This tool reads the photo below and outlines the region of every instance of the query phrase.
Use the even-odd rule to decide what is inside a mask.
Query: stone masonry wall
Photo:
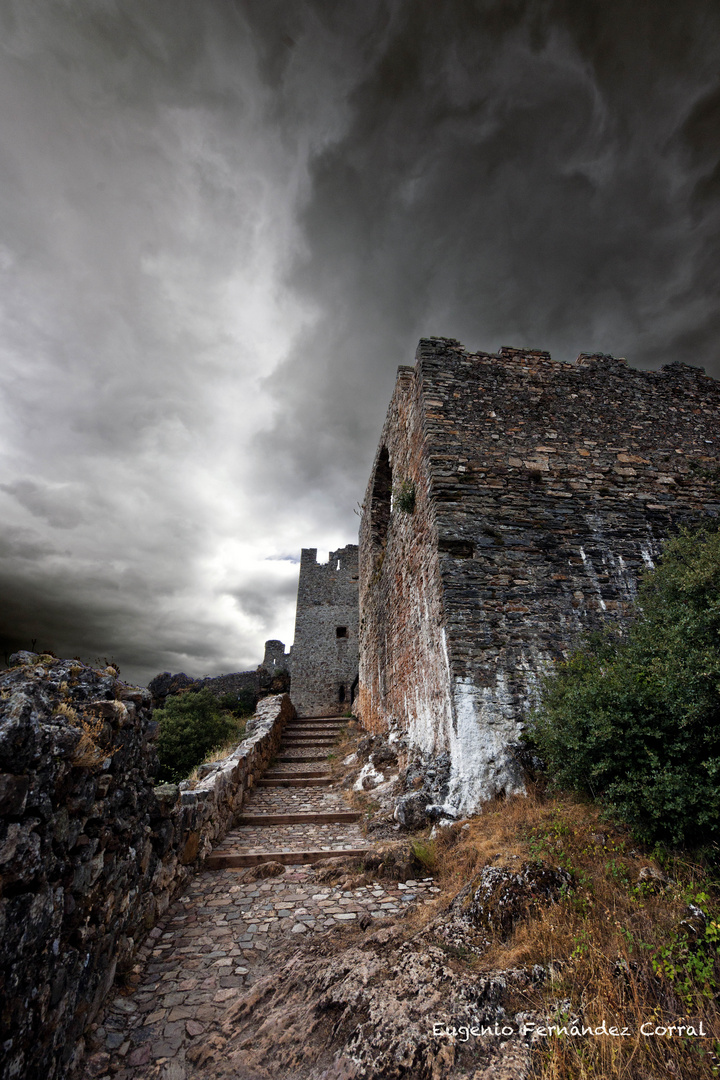
[[[545,351],[502,349],[499,354],[469,353],[449,338],[421,341],[413,374],[401,373],[381,441],[395,476],[406,471],[416,484],[416,510],[410,515],[393,505],[382,543],[375,534],[372,494],[382,456],[380,450],[369,488],[361,536],[362,657],[361,719],[376,731],[397,720],[421,748],[448,749],[453,760],[449,804],[464,812],[499,791],[516,791],[522,781],[506,748],[517,735],[540,672],[567,649],[584,629],[627,616],[640,570],[653,564],[664,538],[683,523],[719,515],[720,504],[720,385],[698,369],[674,363],[657,372],[633,370],[615,357],[582,355],[575,364],[555,363]],[[437,694],[445,700],[449,678],[452,702],[430,731],[421,702],[427,699],[426,670],[407,669],[407,649],[400,647],[409,625],[440,620],[435,634],[446,644],[446,673],[434,680]],[[430,565],[440,563],[430,590],[412,583],[416,564]],[[376,676],[371,670],[373,653],[384,648],[390,659]],[[407,562],[415,545],[425,550]]]
[[[424,453],[423,413],[414,368],[401,367],[363,506],[360,535],[360,643],[358,715],[366,729],[378,733],[396,725],[409,734],[411,743],[429,757],[445,749],[453,717],[452,688],[447,650],[437,530],[430,489],[430,477]],[[412,513],[400,509],[393,495],[405,483],[414,485],[415,503]]]
[[[291,653],[291,697],[299,716],[324,716],[339,715],[349,709],[357,682],[358,664],[358,545],[349,545],[330,554],[328,564],[317,564],[317,549],[303,549],[301,555],[294,642]]]
[[[282,725],[293,712],[288,696],[264,699],[249,726],[251,734],[227,759],[201,769],[202,776],[192,791],[189,784],[153,786],[157,765],[149,691],[124,684],[113,668],[98,672],[79,663],[26,653],[10,659],[22,661],[0,675],[0,986],[1,1005],[0,1076],[57,1080],[67,1074],[82,1056],[83,1032],[92,1021],[118,972],[129,970],[138,945],[174,896],[231,824],[256,776],[262,773],[279,745]]]

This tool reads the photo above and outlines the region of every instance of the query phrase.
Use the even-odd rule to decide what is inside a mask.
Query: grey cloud
[[[686,359],[718,375],[720,188],[720,12],[704,0],[587,0],[349,0],[192,1],[0,3],[0,388],[1,588],[3,641],[27,647],[32,638],[72,655],[113,655],[133,678],[169,668],[201,675],[256,665],[266,636],[290,639],[296,575],[292,564],[301,546],[333,549],[356,539],[356,516],[398,364],[411,362],[418,337],[441,333],[480,349],[523,343],[548,348],[561,360],[594,349],[622,354],[639,367]]]
[[[46,521],[50,526],[61,529],[72,529],[86,520],[80,507],[85,495],[82,485],[69,482],[53,485],[24,478],[11,484],[0,484],[0,489],[11,495],[34,516]]]
[[[276,582],[265,580],[234,590],[232,595],[244,613],[261,620],[265,626],[270,627],[277,610],[281,605],[294,601],[297,593],[297,580],[293,579],[288,581]]]
[[[282,423],[262,444],[278,438],[294,453],[288,482],[338,488],[346,476],[359,483],[398,362],[409,362],[421,334],[448,334],[480,349],[509,344],[541,345],[563,360],[587,350],[613,351],[639,366],[655,366],[674,359],[703,364],[716,373],[716,269],[708,264],[719,248],[713,210],[698,207],[697,173],[687,149],[693,139],[713,168],[718,159],[718,134],[712,124],[716,73],[718,16],[702,3],[691,4],[681,13],[670,3],[649,5],[474,4],[392,4],[393,30],[376,35],[374,64],[361,68],[352,95],[352,120],[341,138],[324,148],[311,162],[311,188],[303,218],[307,248],[291,277],[292,285],[320,305],[321,315],[274,376]]]
[[[51,544],[39,538],[33,530],[11,526],[5,528],[0,536],[0,560],[6,559],[15,560],[36,560],[54,554],[56,550]]]

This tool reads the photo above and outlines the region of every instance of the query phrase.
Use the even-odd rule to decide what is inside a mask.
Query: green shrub
[[[557,785],[583,791],[600,800],[629,825],[640,840],[676,845],[711,845],[720,840],[720,532],[703,529],[693,533],[686,530],[666,544],[658,568],[644,575],[639,591],[637,618],[623,636],[617,630],[591,636],[543,682],[540,704],[528,729]]]
[[[253,715],[257,704],[257,696],[252,690],[247,689],[236,692],[229,692],[222,695],[218,700],[220,707],[223,711],[229,712],[234,716],[239,718],[246,717]]]
[[[194,693],[187,693],[168,698],[165,707],[155,713],[155,719],[159,721],[158,754],[161,766],[160,780],[164,782],[177,782],[187,776],[210,752],[226,743],[240,732],[238,719],[223,710],[218,700],[208,689]]]

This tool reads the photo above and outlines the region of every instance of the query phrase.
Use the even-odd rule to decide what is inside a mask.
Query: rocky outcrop
[[[173,696],[186,691],[199,689],[199,681],[182,672],[173,674],[166,670],[154,677],[148,684],[147,688],[151,696],[153,707],[158,708],[163,707],[168,696]]]
[[[154,785],[158,767],[149,691],[122,683],[115,668],[96,670],[81,663],[23,652],[10,658],[15,665],[0,675],[0,852],[0,966],[3,970],[2,999],[3,1042],[0,1048],[0,1074],[9,1077],[60,1079],[82,1052],[82,1033],[96,1014],[117,973],[129,968],[138,944],[231,822],[256,776],[263,772],[278,745],[282,725],[293,710],[287,695],[263,700],[250,736],[224,760],[207,767],[196,786]]]
[[[278,955],[276,968],[231,1005],[220,1027],[191,1047],[187,1056],[197,1080],[230,1080],[244,1075],[255,1080],[296,1076],[311,1080],[430,1080],[489,1080],[500,1077],[522,1080],[529,1075],[532,1041],[521,1016],[509,1015],[505,1004],[510,990],[523,990],[544,973],[517,969],[480,974],[456,969],[446,951],[429,940],[432,928],[410,939],[400,926],[385,926],[350,941],[332,932],[305,944],[291,955]]]

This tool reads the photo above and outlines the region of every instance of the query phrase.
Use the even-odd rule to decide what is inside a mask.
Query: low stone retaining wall
[[[0,1075],[6,1078],[60,1080],[83,1055],[83,1032],[95,1017],[118,972],[128,971],[141,940],[231,825],[255,779],[263,772],[278,747],[284,723],[295,712],[286,694],[264,699],[248,726],[248,737],[225,759],[202,768],[197,785],[155,785],[157,724],[153,721],[149,691],[122,683],[113,668],[97,671],[78,662],[19,653],[15,666],[0,674],[0,1029]]]

